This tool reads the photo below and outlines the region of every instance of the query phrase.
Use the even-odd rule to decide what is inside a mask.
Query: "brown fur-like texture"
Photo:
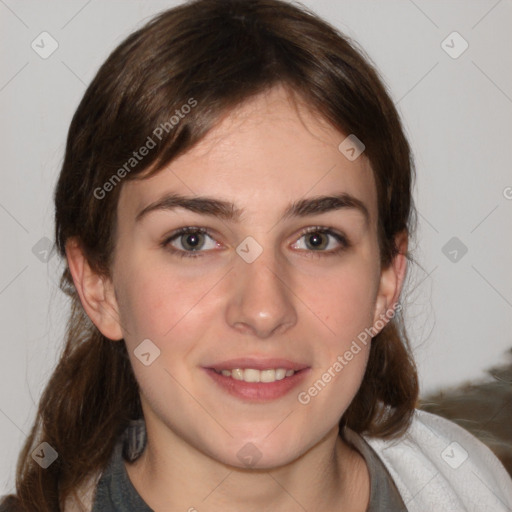
[[[444,417],[458,424],[469,431],[487,445],[501,461],[512,477],[512,348],[508,353],[509,362],[489,370],[488,374],[493,378],[479,383],[473,382],[450,389],[441,390],[437,393],[426,396],[420,400],[420,408],[424,410]]]

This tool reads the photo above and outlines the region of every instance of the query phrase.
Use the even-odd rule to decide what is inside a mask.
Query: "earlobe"
[[[85,311],[91,320],[105,337],[114,340],[124,339],[119,319],[119,312],[117,302],[110,282],[106,277],[99,274],[92,269],[89,264],[78,241],[74,238],[67,241],[66,246],[66,254],[69,268],[76,288]]]
[[[384,323],[384,326],[394,315],[394,309],[400,296],[407,268],[407,257],[408,235],[405,231],[400,233],[396,236],[395,241],[398,251],[387,268],[382,269],[381,274],[378,294],[376,300],[374,315],[374,325],[380,320],[380,324]]]

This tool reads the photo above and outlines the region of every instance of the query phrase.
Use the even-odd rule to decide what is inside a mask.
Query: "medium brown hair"
[[[411,235],[414,212],[411,194],[414,172],[410,149],[394,105],[370,60],[352,41],[304,7],[277,0],[195,0],[164,12],[128,37],[111,53],[89,86],[71,121],[62,169],[55,192],[55,237],[60,256],[65,259],[65,242],[76,236],[93,270],[109,277],[114,247],[117,204],[122,182],[105,188],[115,174],[127,180],[142,179],[157,172],[204,137],[225,115],[248,99],[280,84],[307,103],[311,109],[343,134],[355,134],[366,146],[365,152],[374,174],[378,199],[378,237],[382,267],[388,266],[397,252],[395,236],[403,231]],[[60,359],[42,395],[33,428],[19,456],[16,478],[17,498],[9,497],[21,510],[55,512],[88,476],[105,468],[117,439],[131,419],[142,418],[139,392],[124,342],[113,342],[104,337],[85,314],[67,267],[61,278],[61,287],[71,298],[71,312],[67,327],[67,338]],[[397,436],[408,427],[417,400],[418,382],[401,316],[396,316],[373,339],[363,384],[339,424],[359,432],[383,438]],[[158,128],[192,99],[196,104],[161,140],[153,136],[156,146],[127,173],[118,171]],[[44,440],[58,452],[58,459],[44,470],[29,455]]]

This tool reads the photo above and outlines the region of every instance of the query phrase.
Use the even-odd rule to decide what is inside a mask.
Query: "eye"
[[[181,257],[197,257],[201,256],[202,249],[210,250],[218,247],[218,243],[213,239],[206,228],[194,227],[187,227],[179,229],[161,243],[161,246],[169,250],[173,253]],[[207,241],[207,237],[212,241],[209,245]],[[176,242],[176,246],[172,244]]]
[[[200,227],[189,227],[181,228],[169,236],[159,245],[180,257],[201,257],[205,252],[219,247],[219,243],[213,239],[208,229]],[[340,233],[328,228],[316,226],[309,228],[302,233],[299,239],[300,241],[303,237],[307,243],[303,244],[296,242],[291,247],[308,253],[313,256],[330,256],[338,254],[350,247],[351,245],[347,238]]]
[[[317,227],[312,227],[303,232],[299,239],[299,241],[304,238],[306,244],[301,244],[298,242],[292,245],[293,248],[308,251],[311,253],[320,253],[313,256],[329,256],[338,254],[350,247],[350,243],[346,237],[340,233],[328,228],[321,227],[315,226]]]

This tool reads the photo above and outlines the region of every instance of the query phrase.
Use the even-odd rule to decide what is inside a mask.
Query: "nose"
[[[248,333],[263,339],[267,338],[278,333],[281,334],[297,323],[297,314],[294,302],[295,297],[291,288],[289,272],[286,272],[284,264],[277,262],[273,251],[266,249],[254,262],[248,263],[241,258],[236,259],[234,270],[231,274],[230,295],[226,313],[228,324],[234,329],[244,334]]]

